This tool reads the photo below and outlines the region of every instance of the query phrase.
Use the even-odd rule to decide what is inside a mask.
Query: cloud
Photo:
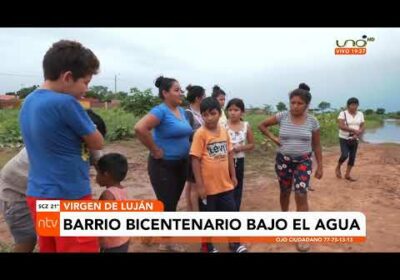
[[[149,88],[155,89],[153,83],[156,77],[161,74],[178,79],[183,87],[189,83],[202,85],[210,92],[213,85],[218,84],[229,93],[228,98],[239,96],[247,103],[257,107],[263,104],[275,104],[280,101],[287,101],[287,93],[301,82],[307,82],[312,87],[313,105],[317,106],[320,101],[328,101],[335,107],[339,107],[351,96],[358,96],[363,106],[375,108],[379,105],[385,107],[390,111],[400,111],[400,100],[397,96],[400,54],[398,50],[400,45],[400,29],[364,28],[252,28],[116,28],[2,28],[0,32],[0,48],[2,55],[2,63],[0,75],[0,92],[18,90],[22,84],[26,86],[41,83],[42,79],[41,63],[44,54],[52,43],[60,39],[73,39],[78,40],[94,51],[101,61],[101,73],[93,79],[93,84],[102,84],[114,90],[114,78],[117,74],[117,89],[127,91],[130,87]],[[335,40],[360,39],[363,34],[375,37],[375,41],[368,43],[367,54],[363,56],[334,56]],[[21,76],[9,76],[1,74],[16,74]]]

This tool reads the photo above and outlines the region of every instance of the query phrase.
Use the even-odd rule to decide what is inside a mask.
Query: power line
[[[6,73],[0,73],[0,75],[5,76],[10,76],[25,77],[33,77],[37,78],[38,77],[42,77],[38,75],[36,75],[22,74]]]

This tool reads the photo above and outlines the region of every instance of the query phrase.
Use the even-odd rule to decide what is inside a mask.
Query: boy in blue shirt
[[[31,93],[24,101],[20,114],[20,124],[22,135],[28,154],[30,165],[28,181],[27,199],[34,221],[36,221],[36,200],[45,199],[69,200],[84,199],[91,199],[91,194],[89,172],[89,155],[88,150],[101,150],[103,145],[103,138],[79,102],[88,89],[88,85],[93,75],[98,73],[99,61],[91,50],[74,41],[61,40],[57,42],[48,50],[43,59],[44,81],[42,87]],[[39,252],[98,252],[99,247],[97,238],[89,237],[39,237]]]

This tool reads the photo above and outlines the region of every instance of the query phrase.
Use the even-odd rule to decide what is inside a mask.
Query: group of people
[[[136,124],[135,131],[138,138],[149,150],[148,169],[150,180],[157,198],[164,203],[166,211],[175,211],[186,182],[186,198],[188,202],[188,210],[197,211],[240,211],[243,189],[245,158],[245,153],[252,150],[255,146],[252,130],[248,122],[243,121],[245,106],[242,100],[238,98],[231,99],[225,108],[226,93],[218,86],[214,86],[211,96],[206,98],[204,87],[188,85],[186,98],[190,104],[185,111],[181,106],[184,92],[177,80],[160,76],[154,83],[159,90],[159,96],[164,102],[154,108]],[[258,127],[260,131],[278,145],[275,167],[280,187],[280,203],[282,211],[289,211],[290,193],[294,190],[297,211],[309,211],[307,193],[312,172],[312,154],[314,153],[317,165],[314,178],[321,179],[323,175],[322,153],[320,139],[320,126],[318,120],[308,112],[311,96],[310,87],[302,82],[298,88],[289,93],[290,110],[278,113],[264,120]],[[340,166],[349,158],[345,179],[352,181],[356,180],[349,175],[355,159],[358,140],[364,129],[364,121],[363,114],[357,110],[359,104],[357,98],[349,98],[346,110],[341,112],[338,118],[341,153],[336,173],[341,178]],[[248,251],[242,243],[229,244],[231,250],[237,252]],[[204,242],[201,247],[202,252],[218,252],[212,244]],[[279,125],[279,137],[275,136],[269,130],[269,126]],[[164,249],[180,251],[179,245],[160,246]],[[305,249],[299,245],[299,250]],[[229,114],[226,118],[225,111]]]
[[[2,168],[0,176],[0,198],[4,215],[16,244],[14,250],[18,252],[31,252],[36,244],[35,222],[36,218],[36,200],[42,199],[73,200],[93,200],[90,186],[89,169],[92,164],[97,170],[96,183],[107,188],[98,199],[107,200],[128,200],[126,189],[121,182],[125,179],[128,169],[126,157],[118,153],[103,154],[104,137],[106,133],[106,127],[100,117],[90,110],[85,110],[79,101],[84,96],[93,75],[97,74],[100,64],[94,53],[77,42],[63,40],[53,44],[43,58],[44,84],[26,98],[20,111],[20,125],[25,147]],[[138,138],[149,151],[148,172],[151,184],[157,199],[163,202],[165,211],[175,211],[186,185],[185,193],[189,211],[240,211],[243,193],[245,162],[245,153],[254,149],[255,143],[252,129],[248,122],[244,121],[245,105],[242,99],[233,98],[225,105],[226,94],[219,86],[214,86],[211,96],[206,98],[205,88],[197,85],[188,85],[186,98],[190,104],[185,110],[181,105],[184,99],[183,90],[176,79],[159,76],[155,82],[162,103],[156,106],[135,125],[134,129]],[[290,194],[294,189],[297,211],[308,211],[307,193],[312,172],[312,154],[314,153],[317,164],[315,177],[320,180],[323,175],[322,153],[320,141],[320,126],[318,120],[307,111],[312,98],[309,86],[303,83],[289,94],[290,110],[273,115],[259,124],[258,129],[278,146],[275,162],[275,168],[280,187],[280,203],[282,211],[289,211]],[[39,252],[128,252],[129,237],[47,237],[39,236]],[[340,113],[339,118],[341,156],[336,169],[336,175],[341,178],[341,166],[349,156],[345,179],[354,181],[350,174],[356,155],[358,140],[364,129],[364,117],[357,109],[359,104],[357,98],[350,98],[346,110]],[[246,245],[233,241],[228,248],[233,252],[242,253],[247,251]],[[168,242],[160,244],[160,250],[183,251],[181,246]],[[208,239],[201,244],[201,252],[219,252]],[[280,126],[279,137],[274,136],[268,129],[275,124]]]
[[[249,123],[242,120],[245,109],[243,101],[237,98],[230,100],[227,105],[228,119],[224,114],[225,93],[221,88],[215,86],[211,97],[205,97],[205,89],[200,86],[188,85],[187,90],[187,99],[191,105],[185,110],[180,106],[184,98],[180,84],[176,79],[161,77],[156,80],[155,85],[159,90],[159,97],[164,101],[155,107],[135,125],[135,131],[138,138],[150,151],[148,162],[148,171],[151,183],[157,198],[165,204],[165,211],[175,211],[187,181],[186,196],[190,210],[209,211],[239,211],[241,202],[243,185],[245,152],[254,149],[254,137]],[[230,249],[235,252],[244,252],[248,249],[241,243],[230,243]],[[204,242],[201,247],[202,252],[218,252],[211,242]],[[161,245],[161,249],[181,251],[180,245],[175,244]]]

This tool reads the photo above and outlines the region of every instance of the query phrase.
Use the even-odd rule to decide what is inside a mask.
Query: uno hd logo
[[[351,39],[343,40],[336,40],[335,56],[336,55],[364,55],[367,53],[367,49],[368,43],[376,41],[374,37],[368,37],[367,35],[363,35],[361,39],[355,40]]]

